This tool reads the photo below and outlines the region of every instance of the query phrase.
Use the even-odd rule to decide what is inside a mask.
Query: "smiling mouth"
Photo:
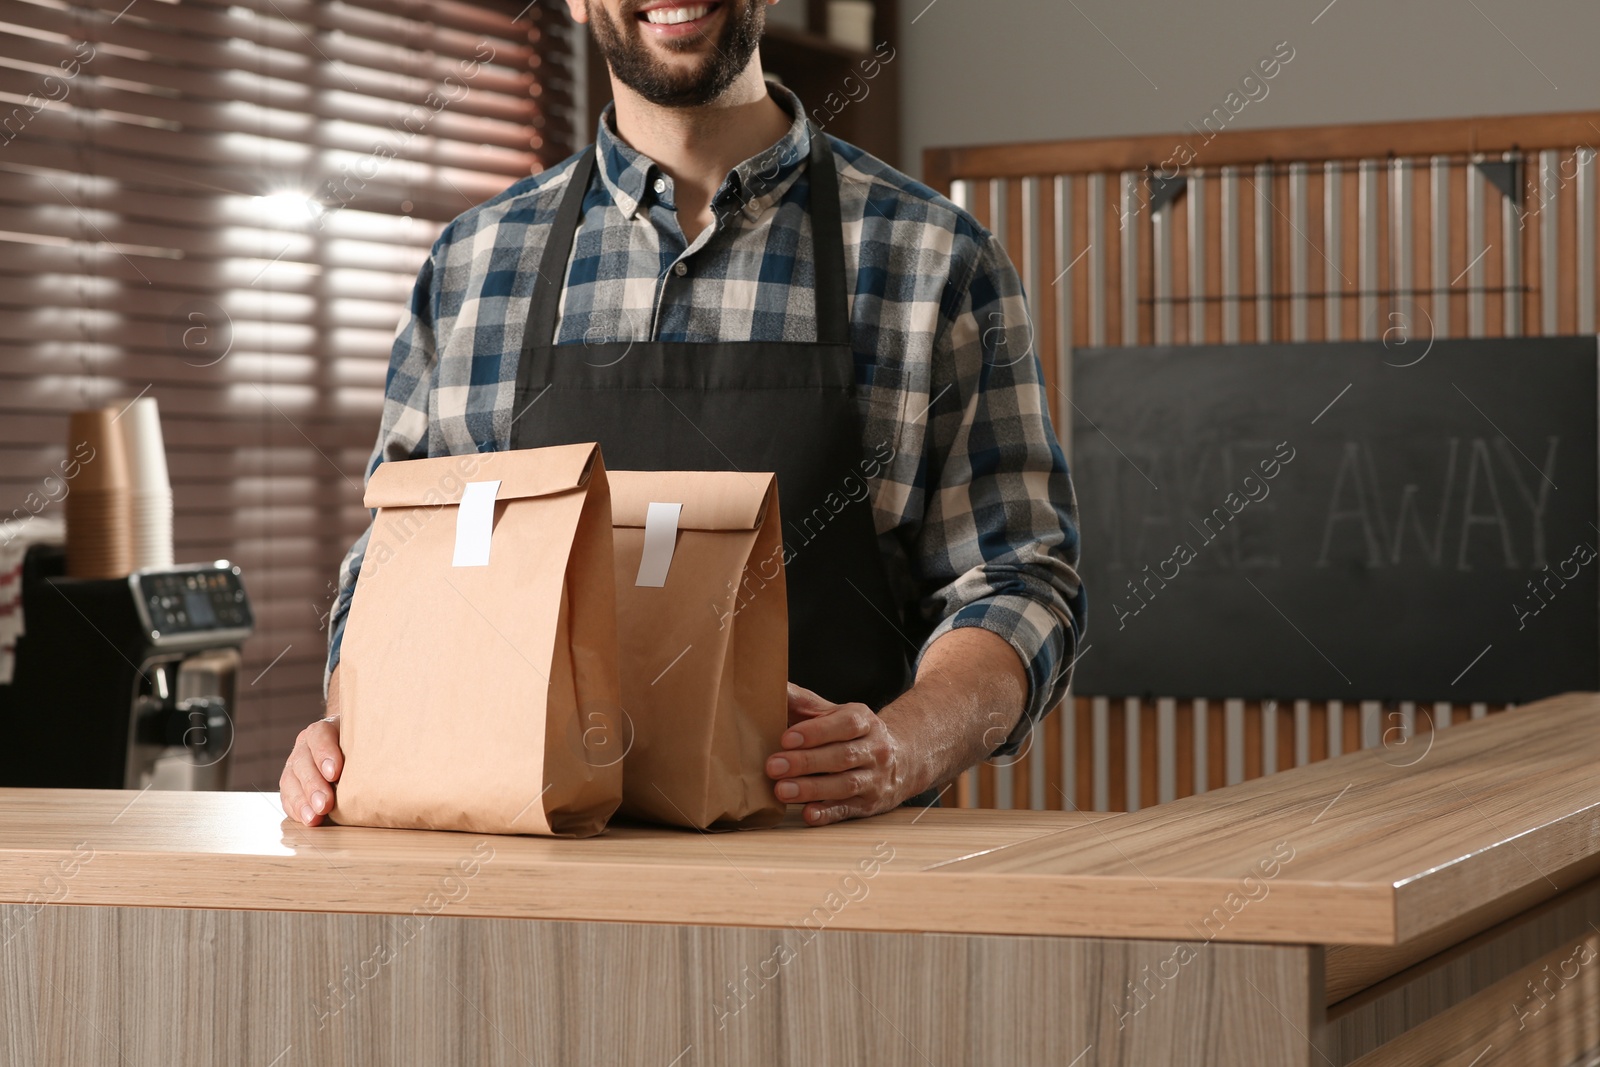
[[[639,12],[636,17],[639,21],[656,26],[681,26],[686,24],[699,22],[707,18],[722,5],[718,2],[661,6]]]

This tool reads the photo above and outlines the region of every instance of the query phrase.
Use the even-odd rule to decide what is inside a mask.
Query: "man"
[[[930,804],[958,774],[989,754],[1013,752],[1063,690],[1084,623],[1073,487],[1053,432],[1019,280],[996,239],[948,201],[868,155],[809,127],[801,101],[763,78],[757,48],[769,0],[567,0],[574,19],[589,23],[609,66],[615,102],[602,119],[595,149],[518,184],[451,223],[433,248],[394,346],[381,429],[367,475],[384,461],[598,439],[610,468],[775,470],[778,474],[790,605],[790,726],[765,767],[780,801],[801,804],[810,826],[876,814],[912,800]],[[314,826],[330,811],[342,761],[338,745],[339,644],[367,539],[345,557],[330,641],[327,717],[301,732],[280,781],[286,814]]]

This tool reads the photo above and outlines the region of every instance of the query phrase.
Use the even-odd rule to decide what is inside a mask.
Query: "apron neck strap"
[[[555,324],[560,298],[568,271],[568,263],[582,211],[583,202],[596,167],[596,148],[591,144],[582,154],[573,168],[555,218],[547,237],[534,287],[524,348],[537,344],[555,344]]]
[[[839,186],[831,142],[817,127],[810,126],[809,193],[809,209],[812,231],[816,297],[817,340],[821,343],[849,346],[850,332]]]
[[[849,345],[849,320],[842,223],[838,179],[830,141],[814,126],[810,128],[809,182],[810,190],[808,209],[811,221],[816,292],[817,341],[821,344]],[[527,330],[529,343],[554,343],[557,313],[575,237],[581,221],[583,202],[596,168],[596,148],[591,144],[574,165],[544,247],[534,287]]]

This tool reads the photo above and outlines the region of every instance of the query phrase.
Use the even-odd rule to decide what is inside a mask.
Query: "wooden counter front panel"
[[[13,937],[0,956],[0,1067],[110,1067],[114,1065],[306,1067],[412,1064],[691,1067],[779,1067],[966,1067],[976,1064],[1052,1067],[1211,1067],[1220,1063],[1307,1067],[1316,1061],[1306,1040],[1320,1018],[1321,952],[1310,947],[1212,944],[1188,960],[1169,942],[851,932],[427,917],[57,906],[39,910],[0,906]]]
[[[1329,1007],[1327,1026],[1318,1046],[1335,1062],[1344,1063],[1384,1051],[1415,1049],[1411,1031],[1440,1035],[1439,1022],[1464,1003],[1473,1003],[1491,1018],[1486,1020],[1501,1057],[1513,1051],[1517,1055],[1496,1062],[1567,1066],[1580,1050],[1600,1045],[1600,1032],[1589,1041],[1582,1026],[1600,1027],[1600,1002],[1590,971],[1600,970],[1600,957],[1589,946],[1600,934],[1600,880],[1594,880],[1466,940]],[[1577,1035],[1585,1042],[1562,1058],[1550,1056],[1552,1035]],[[1456,1061],[1460,1067],[1484,1050],[1487,1040]],[[1524,983],[1505,996],[1505,980],[1520,975]],[[1325,953],[1330,982],[1335,976],[1332,951]],[[1497,1026],[1502,1021],[1516,1022],[1510,1029]],[[1547,972],[1541,969],[1551,960],[1557,961]],[[1477,1033],[1475,1028],[1451,1033]],[[1456,1048],[1467,1053],[1466,1043]]]
[[[1600,932],[1591,928],[1473,997],[1452,1006],[1352,1063],[1354,1067],[1592,1067],[1600,1060]]]

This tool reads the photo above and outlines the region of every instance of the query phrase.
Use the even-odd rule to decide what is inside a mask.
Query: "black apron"
[[[890,590],[865,489],[865,463],[850,336],[839,189],[828,139],[813,130],[809,169],[818,337],[815,342],[668,343],[659,341],[555,344],[559,289],[549,279],[565,279],[583,202],[596,165],[593,146],[576,163],[545,247],[531,302],[518,373],[510,448],[525,448],[598,440],[607,468],[623,470],[734,470],[776,472],[784,531],[789,627],[789,679],[835,703],[862,702],[878,711],[908,688],[910,655],[915,653]]]

